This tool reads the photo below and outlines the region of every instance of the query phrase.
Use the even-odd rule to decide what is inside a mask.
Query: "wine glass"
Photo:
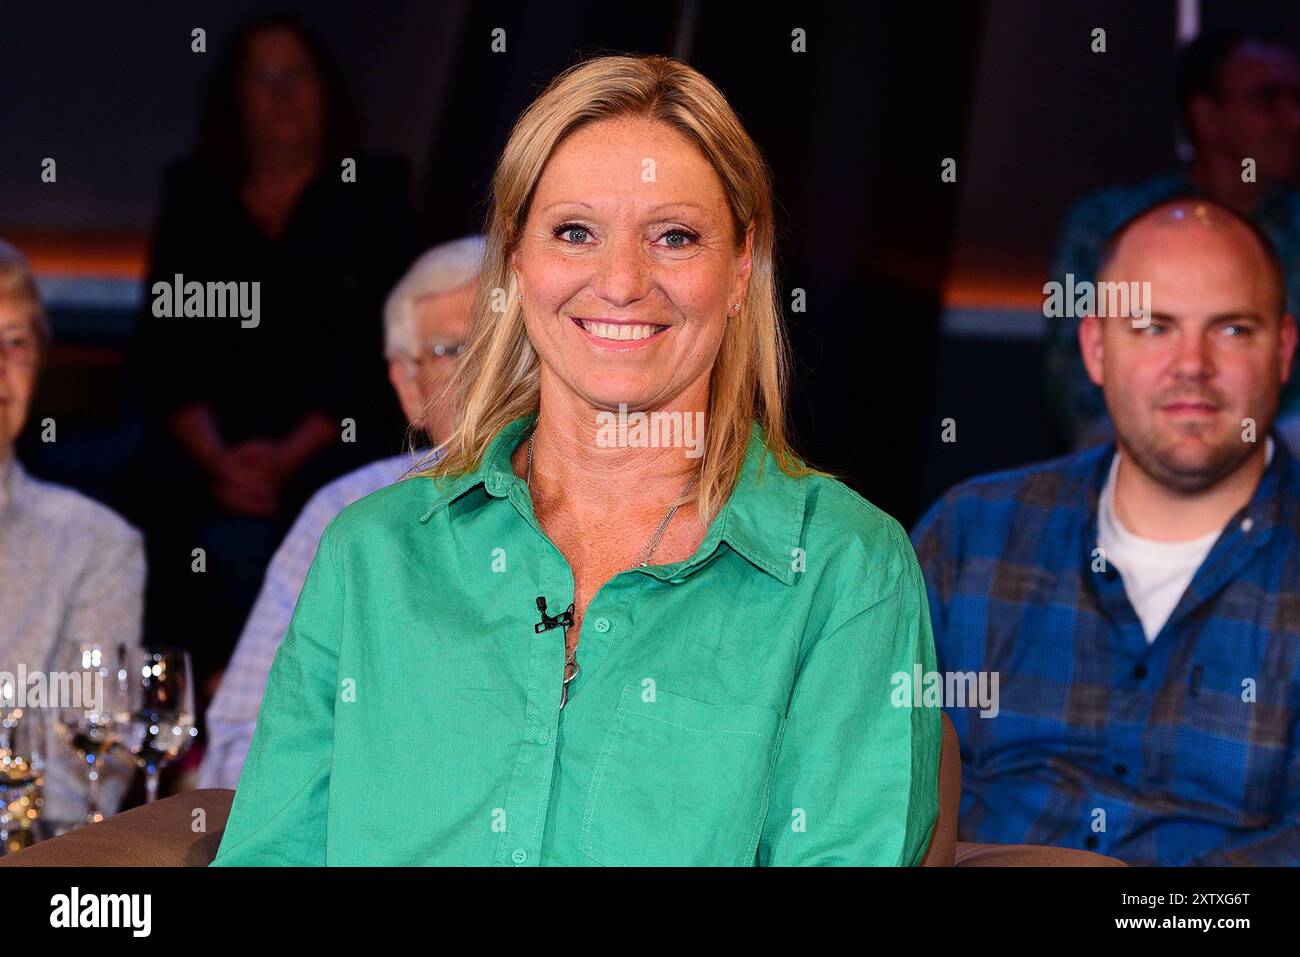
[[[43,808],[44,738],[39,709],[15,706],[15,699],[10,688],[0,688],[0,856],[16,852],[35,843],[34,829]]]
[[[105,819],[100,807],[100,770],[117,741],[118,728],[116,718],[124,688],[126,675],[122,663],[125,647],[120,644],[69,640],[61,643],[56,650],[54,661],[60,680],[60,686],[67,689],[67,700],[62,697],[55,703],[54,714],[56,729],[87,766],[88,808],[84,823],[94,823]]]
[[[196,736],[191,661],[189,653],[183,650],[166,648],[127,648],[122,655],[126,678],[116,721],[118,729],[116,748],[133,759],[146,773],[146,803],[156,801],[161,768],[186,752]]]

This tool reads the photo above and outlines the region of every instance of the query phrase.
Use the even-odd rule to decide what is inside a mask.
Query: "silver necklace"
[[[670,507],[651,537],[638,553],[645,556],[639,561],[634,561],[630,568],[647,567],[668,526],[681,504],[677,503]],[[574,653],[566,654],[565,671],[560,708],[563,709],[567,701],[568,684],[578,675],[580,668],[576,661],[576,647]],[[530,434],[527,449],[526,486],[531,494],[531,473],[535,432],[535,428]],[[693,475],[679,497],[684,497],[693,487],[698,475]],[[567,639],[567,630],[569,626],[565,624],[564,628]]]

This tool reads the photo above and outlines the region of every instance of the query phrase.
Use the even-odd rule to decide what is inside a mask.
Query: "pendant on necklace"
[[[580,668],[575,657],[572,661],[574,672],[564,677],[562,684],[562,693],[560,705],[560,710],[563,710],[567,701],[569,683],[578,675]],[[567,662],[566,664],[566,672],[567,670]]]

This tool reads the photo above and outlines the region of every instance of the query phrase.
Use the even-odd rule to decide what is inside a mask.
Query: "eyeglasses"
[[[463,345],[458,343],[430,342],[425,344],[423,351],[417,355],[411,356],[414,361],[418,362],[428,358],[445,358],[454,359],[458,357],[463,349]]]
[[[0,331],[0,353],[4,354],[6,361],[11,362],[21,368],[28,368],[34,366],[37,358],[38,348],[36,336],[31,333],[16,329]]]

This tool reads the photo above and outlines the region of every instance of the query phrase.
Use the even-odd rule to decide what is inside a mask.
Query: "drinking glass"
[[[146,773],[146,803],[156,800],[161,769],[182,755],[191,745],[197,733],[193,701],[192,666],[189,653],[183,650],[166,648],[128,648],[123,651],[123,664],[126,676],[116,721],[117,729],[116,746],[119,752],[131,757]]]
[[[103,820],[104,816],[100,809],[100,771],[116,743],[119,731],[117,716],[126,684],[124,665],[125,646],[119,644],[70,640],[57,646],[54,659],[59,689],[53,709],[56,730],[86,764],[88,784],[88,809],[84,823],[93,823]]]
[[[38,709],[14,706],[14,698],[6,693],[8,689],[0,688],[0,856],[14,853],[36,842],[34,828],[43,809],[44,727]]]

